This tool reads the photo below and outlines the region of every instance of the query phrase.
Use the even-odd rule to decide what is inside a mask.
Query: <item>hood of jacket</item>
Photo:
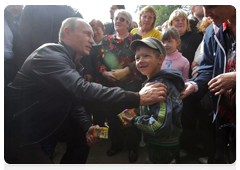
[[[145,81],[143,85],[144,85],[149,82],[152,82],[160,77],[161,78],[167,79],[171,81],[176,87],[178,89],[181,91],[185,88],[185,84],[183,79],[182,76],[182,72],[178,71],[179,70],[167,69],[163,69],[165,70],[161,70],[148,80]]]

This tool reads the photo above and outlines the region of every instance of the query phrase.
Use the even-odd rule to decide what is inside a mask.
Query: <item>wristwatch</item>
[[[191,81],[188,82],[190,83],[195,87],[195,91],[193,92],[197,92],[198,90],[198,85],[195,83],[197,82]]]

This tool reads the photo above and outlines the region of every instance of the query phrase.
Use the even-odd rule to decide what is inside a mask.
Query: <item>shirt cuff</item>
[[[198,91],[198,87],[197,83],[193,81],[189,81],[189,83],[193,85],[195,87],[195,91],[193,92],[197,92]]]

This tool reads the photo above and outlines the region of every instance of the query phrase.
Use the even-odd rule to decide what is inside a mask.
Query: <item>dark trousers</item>
[[[178,149],[178,145],[174,146],[160,146],[148,143],[147,145],[148,151],[148,157],[151,162],[151,163],[158,164],[170,164],[171,162],[175,157],[177,153]]]
[[[53,163],[50,158],[48,153],[43,150],[42,147],[46,148],[48,146],[52,147],[51,146],[57,142],[66,142],[67,148],[65,153],[62,158],[60,163],[63,164],[82,164],[86,163],[89,152],[90,147],[87,145],[86,138],[85,134],[74,127],[73,127],[71,123],[70,123],[67,118],[58,129],[50,136],[44,140],[39,143],[24,146],[7,153],[5,151],[5,159],[7,163],[14,164],[51,164]]]
[[[236,124],[237,123],[233,122],[230,124],[225,124],[217,117],[215,121],[216,127],[215,150],[215,156],[213,162],[215,164],[224,164],[229,163],[231,164],[235,162],[236,160]],[[224,127],[221,127],[219,126],[224,125]]]
[[[183,129],[183,131],[180,137],[180,149],[185,149],[189,151],[196,147],[196,144],[200,142],[204,144],[204,151],[203,149],[200,155],[204,157],[208,157],[212,160],[214,153],[214,132],[215,130],[214,123],[212,123],[213,115],[212,117],[213,105],[211,94],[209,91],[202,99],[201,101],[193,96],[194,95],[191,95],[183,100],[183,106],[181,118]]]
[[[190,150],[189,147],[193,145],[194,145],[196,137],[197,117],[198,119],[199,103],[200,101],[195,98],[191,95],[190,96],[184,99],[183,100],[183,107],[181,117],[181,122],[183,127],[183,131],[180,137],[180,149],[183,149]]]
[[[113,115],[108,114],[108,118],[107,116],[108,121],[110,137],[112,143],[112,147],[117,148],[122,148],[124,144],[125,145],[126,145],[127,149],[137,151],[138,149],[139,144],[141,136],[140,130],[132,126],[133,127],[126,127],[128,128],[123,127],[123,125],[121,121],[116,115],[117,114],[111,114]],[[126,144],[125,143],[124,141],[126,141]]]
[[[118,114],[124,110],[116,110],[113,112],[109,112],[105,115],[107,115],[107,117],[109,127],[109,131],[112,144],[112,147],[117,148],[121,148],[123,147],[124,137],[126,137],[126,145],[128,150],[133,150],[136,152],[137,152],[141,137],[141,133],[139,129],[135,128],[134,126],[126,128],[124,127],[121,121],[118,117],[117,114]],[[140,91],[142,82],[142,80],[136,80],[124,86],[123,89],[126,91],[131,91],[136,92]]]

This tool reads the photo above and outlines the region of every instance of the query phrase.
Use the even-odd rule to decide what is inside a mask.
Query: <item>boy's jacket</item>
[[[141,106],[140,112],[141,116],[137,116],[132,119],[132,123],[144,133],[145,139],[147,142],[159,145],[171,144],[175,144],[179,142],[179,137],[182,131],[181,119],[182,101],[181,97],[180,92],[184,89],[185,85],[180,71],[168,69],[160,71],[148,80],[144,82],[144,85],[149,82],[162,83],[167,86],[167,96],[165,102],[159,102],[149,106]]]

